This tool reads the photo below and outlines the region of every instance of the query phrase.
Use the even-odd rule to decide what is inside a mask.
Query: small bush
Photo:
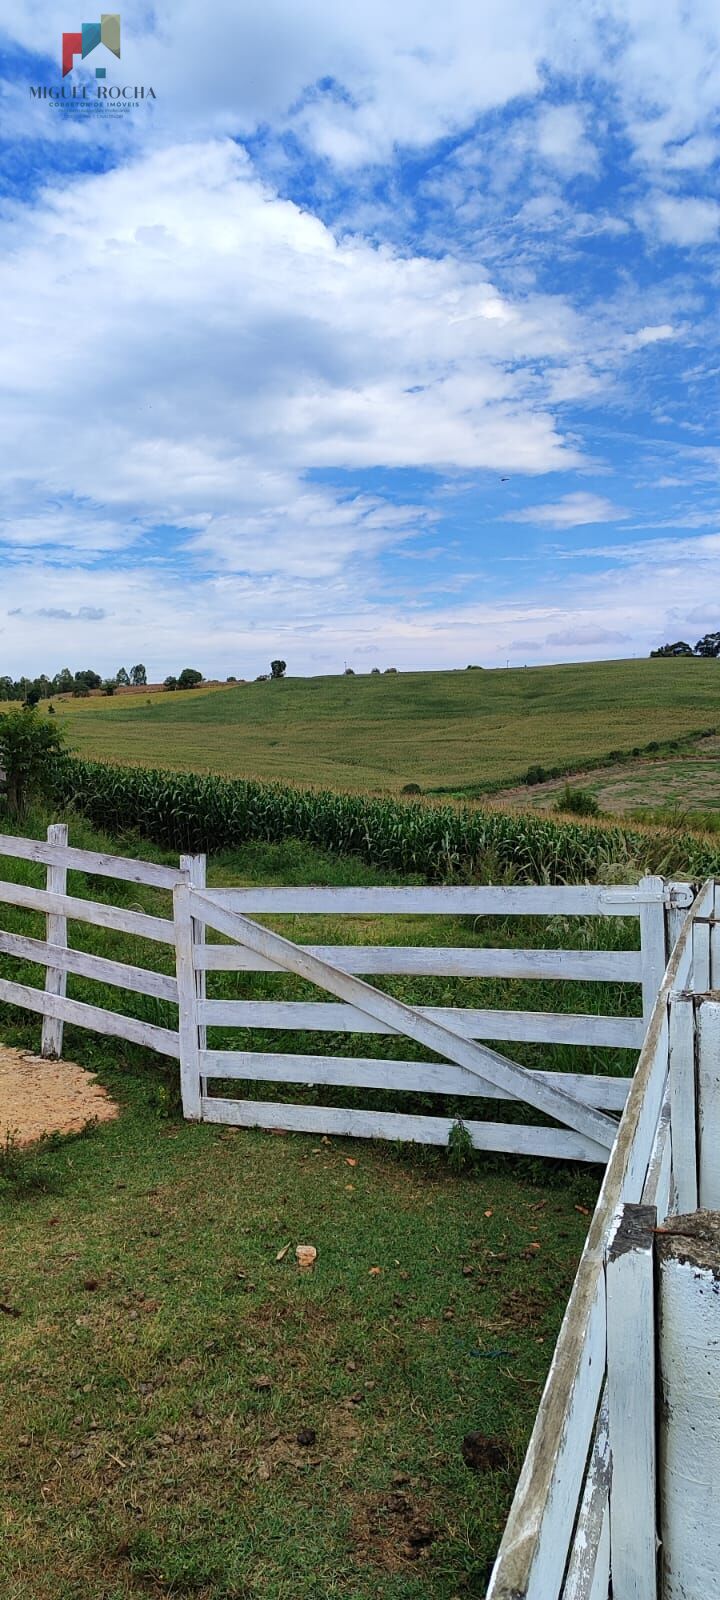
[[[546,769],[541,765],[537,764],[528,768],[523,780],[527,785],[532,786],[545,782],[549,775]]]
[[[421,794],[421,787],[416,783],[411,782],[402,787],[401,793],[405,794],[416,795]]]
[[[566,812],[580,816],[598,816],[600,812],[600,807],[595,797],[590,791],[566,785],[559,796],[554,809],[559,812]]]

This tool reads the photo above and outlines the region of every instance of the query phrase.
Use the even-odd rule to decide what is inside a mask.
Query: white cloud
[[[588,648],[604,644],[630,643],[630,635],[617,630],[609,629],[599,625],[590,624],[567,629],[546,635],[544,645],[564,647],[573,646]]]
[[[536,128],[537,147],[542,157],[565,177],[572,177],[582,173],[595,173],[599,166],[597,150],[586,134],[585,116],[579,106],[569,104],[545,108],[538,116]]]
[[[720,230],[720,205],[716,201],[695,196],[658,195],[651,198],[649,202],[638,207],[636,214],[637,221],[651,240],[686,247],[697,246],[713,242]]]
[[[676,166],[699,168],[713,159],[712,126],[720,96],[720,15],[714,0],[695,0],[691,9],[681,0],[599,0],[591,6],[559,6],[552,0],[449,0],[441,7],[416,0],[366,0],[363,6],[338,6],[329,0],[266,0],[260,8],[216,0],[212,28],[194,0],[176,0],[171,13],[155,12],[141,0],[128,0],[123,9],[123,72],[133,82],[153,83],[159,96],[151,126],[184,137],[228,132],[242,137],[260,125],[289,126],[314,149],[341,166],[388,159],[396,146],[422,147],[473,124],[482,113],[543,92],[548,72],[576,81],[586,75],[599,84],[602,99],[612,94],[615,109],[643,161],[662,164],[669,149]],[[53,0],[6,0],[2,23],[10,38],[57,61],[60,31],[68,24]],[[590,152],[568,124],[550,123],[544,132],[551,158],[563,161],[574,145],[578,171],[589,171]]]
[[[123,549],[159,521],[187,530],[203,551],[255,568],[300,559],[323,573],[354,548],[371,552],[396,541],[427,514],[305,483],[308,470],[419,466],[439,471],[486,468],[535,474],[580,462],[577,447],[564,441],[544,400],[537,370],[567,361],[580,325],[562,297],[507,298],[470,264],[404,256],[351,239],[339,244],[321,222],[259,184],[242,150],[225,141],[165,150],[107,174],[86,177],[49,192],[31,213],[19,212],[4,226],[0,284],[5,303],[29,308],[6,323],[0,416],[5,446],[0,474],[6,511],[0,537],[22,547],[56,542],[61,548]]]
[[[580,491],[562,496],[558,501],[531,506],[517,512],[507,514],[504,520],[550,526],[560,530],[589,524],[613,522],[626,518],[630,513],[605,498],[588,492]]]

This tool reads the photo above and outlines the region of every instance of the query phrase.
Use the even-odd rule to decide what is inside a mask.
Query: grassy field
[[[12,1600],[123,1600],[181,1594],[205,1600],[309,1600],[337,1595],[350,1600],[444,1600],[483,1593],[596,1193],[597,1171],[483,1158],[456,1172],[444,1152],[416,1153],[387,1145],[228,1131],[179,1121],[175,1069],[138,1049],[68,1028],[65,1054],[93,1068],[122,1105],[120,1119],[83,1136],[22,1157],[9,1150],[0,1164],[1,1311],[0,1384],[6,1400],[0,1446],[4,1491],[4,1596]],[[292,843],[254,846],[211,862],[210,882],[380,882],[373,869]],[[502,985],[515,1003],[560,1009],[630,1009],[620,986]],[[518,926],[418,918],[414,941],[513,943]],[[73,941],[116,958],[163,965],[164,949],[71,923]],[[162,893],[72,875],[69,891],[165,911]],[[163,1022],[163,1007],[70,977],[69,993]],[[521,943],[588,944],[588,924],[522,922]],[[545,1049],[544,1065],[627,1071],[626,1055]],[[37,1049],[38,1020],[1,1006],[0,1038]],[[265,993],[270,982],[298,984],[264,975],[214,975],[217,994]],[[468,1429],[478,1429],[489,1439],[483,1471],[470,1472],[459,1448]],[[362,918],[351,937],[399,940],[405,931],[395,918],[374,927]],[[300,1277],[292,1259],[297,1242],[314,1242],[319,1252],[315,1273]],[[38,935],[42,919],[4,907],[2,925]],[[501,986],[474,982],[463,987],[465,1003],[492,1004]],[[368,1053],[368,1037],[324,1037],[332,1053]],[[37,983],[39,970],[1,956],[1,973]],[[39,869],[5,860],[2,875],[39,883]],[[75,822],[72,842],[100,848],[113,844]],[[628,928],[613,920],[604,942],[627,943]],[[316,937],[337,937],[334,919],[315,919]],[[440,996],[432,980],[416,980],[414,997]],[[461,985],[442,980],[442,1003],[453,1003]],[[293,1048],[312,1050],[314,1037],[294,1035]],[[298,918],[273,921],[300,938]]]
[[[628,763],[614,764],[574,776],[572,783],[593,794],[604,813],[625,816],[643,816],[647,811],[686,812],[691,823],[700,825],[706,813],[715,814],[715,819],[720,826],[720,787],[717,782],[720,765],[720,739],[712,737],[700,740],[694,749],[659,759],[645,757]],[[522,786],[506,791],[495,797],[498,804],[522,805],[524,809],[548,810],[553,808],[567,779],[556,779],[533,787]]]
[[[715,660],[659,659],[592,663],[543,668],[283,680],[200,692],[149,697],[149,702],[125,698],[70,701],[58,707],[72,743],[81,754],[115,761],[262,778],[362,792],[396,792],[410,782],[426,791],[475,792],[520,778],[531,764],[551,766],[597,758],[720,723],[720,668]]]

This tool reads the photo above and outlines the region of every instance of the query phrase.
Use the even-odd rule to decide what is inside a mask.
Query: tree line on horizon
[[[720,632],[706,633],[693,647],[685,641],[681,640],[666,644],[650,652],[651,658],[664,657],[691,657],[708,658],[720,656]]]
[[[77,697],[84,697],[94,690],[102,689],[112,693],[117,686],[146,686],[147,674],[145,666],[140,663],[128,670],[121,666],[114,679],[103,679],[100,674],[89,668],[73,672],[66,666],[52,677],[43,673],[34,678],[24,676],[16,680],[8,675],[0,675],[0,701],[19,701],[33,705],[44,699],[50,699],[55,695],[71,694]]]

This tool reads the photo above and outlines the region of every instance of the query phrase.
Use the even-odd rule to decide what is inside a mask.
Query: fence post
[[[204,854],[195,856],[180,856],[180,869],[188,873],[190,887],[201,891],[206,888],[206,856]],[[204,921],[192,917],[193,948],[206,943],[206,930]],[[195,989],[198,1002],[204,1001],[206,997],[206,971],[195,969]],[[198,1027],[198,1043],[200,1051],[207,1048],[207,1027],[203,1024]],[[201,1095],[206,1095],[206,1081],[203,1077],[201,1081]]]
[[[664,902],[665,888],[664,879],[659,876],[647,876],[640,880],[639,887],[648,897],[640,906],[643,1019],[648,1024],[661,986],[667,962],[665,906]]]
[[[674,1208],[681,1212],[690,1212],[698,1207],[697,1153],[697,1102],[695,1060],[695,1008],[692,994],[673,994],[669,998],[669,1082],[673,1179],[676,1203]]]
[[[183,1114],[187,1120],[201,1120],[200,1040],[198,1017],[198,998],[193,956],[193,921],[191,905],[192,890],[186,857],[182,869],[187,875],[185,881],[173,890],[173,903],[175,934],[176,974],[178,983],[180,1070],[180,1079]]]
[[[607,1381],[609,1435],[612,1463],[610,1494],[610,1540],[613,1600],[657,1600],[657,1550],[656,1527],[654,1257],[655,1206],[624,1205],[606,1251]]]
[[[41,1055],[47,1058],[57,1058],[62,1055],[63,1039],[63,1023],[62,1019],[44,1016],[42,1026]],[[46,943],[67,948],[67,921],[64,916],[54,913],[48,913],[46,919]],[[45,993],[57,996],[65,996],[67,987],[67,973],[59,968],[47,967],[45,981]],[[47,892],[65,894],[67,889],[67,867],[63,865],[48,865],[46,880]],[[53,824],[47,828],[47,840],[49,844],[64,847],[68,845],[68,828],[66,824]]]
[[[659,1455],[659,1528],[662,1545],[663,1600],[706,1600],[717,1593],[720,1564],[720,1520],[717,1513],[720,1494],[720,1410],[716,1401],[720,1384],[720,1214],[702,1210],[688,1216],[670,1217],[656,1235],[658,1302],[658,1358],[660,1438]]]
[[[720,1124],[720,1005],[718,1001],[702,996],[696,999],[697,1043],[697,1139],[698,1161],[698,1205],[705,1209],[720,1210],[720,1139],[718,1135]]]

